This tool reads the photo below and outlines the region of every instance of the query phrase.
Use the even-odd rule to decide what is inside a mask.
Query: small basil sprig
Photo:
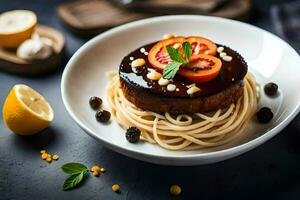
[[[168,46],[166,48],[170,57],[172,60],[172,62],[170,63],[164,68],[163,73],[163,77],[167,79],[172,79],[176,74],[180,67],[189,63],[192,52],[192,50],[191,46],[189,42],[184,42],[182,45],[183,52],[185,56],[185,60],[182,56],[178,49]]]
[[[71,175],[70,177],[66,179],[63,185],[63,190],[68,190],[76,187],[79,183],[83,181],[85,176],[89,171],[89,169],[84,165],[80,163],[67,163],[62,166],[62,170],[66,173]]]

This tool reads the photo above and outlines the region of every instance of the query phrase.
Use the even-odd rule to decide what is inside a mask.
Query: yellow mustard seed
[[[43,160],[46,160],[47,158],[47,154],[45,153],[44,152],[41,156]]]
[[[101,171],[99,166],[95,165],[91,168],[92,173],[93,172],[98,172],[99,173]]]
[[[50,159],[49,157],[45,160],[50,163],[51,163],[52,160],[50,156]]]
[[[56,161],[57,160],[59,159],[59,156],[56,154],[55,153],[52,157],[52,159]]]
[[[112,190],[115,192],[119,192],[120,190],[120,186],[118,184],[114,184],[113,186],[112,184]]]
[[[40,154],[45,154],[46,152],[46,150],[42,150],[41,149]]]
[[[99,176],[100,175],[99,171],[94,171],[92,172],[94,176]]]
[[[101,172],[105,172],[107,170],[105,168],[101,168],[100,170]]]
[[[47,159],[50,158],[51,160],[51,154],[47,154]]]
[[[180,195],[181,193],[181,187],[178,185],[172,185],[170,188],[170,194],[176,196]]]

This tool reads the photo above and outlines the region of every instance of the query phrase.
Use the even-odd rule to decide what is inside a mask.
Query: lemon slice
[[[37,23],[37,18],[34,12],[26,10],[15,10],[11,11],[5,12],[0,15],[0,46],[11,48],[15,48],[19,46],[21,43],[30,38],[32,34]]]
[[[44,97],[36,91],[26,85],[18,84],[13,87],[9,93],[7,97],[3,106],[3,116],[4,122],[8,128],[12,130],[14,133],[22,135],[31,135],[36,133],[47,127],[53,121],[54,115],[53,111],[51,107]]]

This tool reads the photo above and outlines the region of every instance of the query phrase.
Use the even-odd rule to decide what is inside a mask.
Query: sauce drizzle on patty
[[[170,80],[170,83],[174,84],[180,91],[168,91],[165,86],[158,85],[158,81],[151,80],[147,78],[147,73],[149,72],[149,68],[153,69],[151,65],[148,61],[147,55],[141,52],[140,49],[144,48],[146,52],[149,52],[152,47],[156,42],[149,44],[138,48],[124,57],[120,65],[119,72],[120,78],[128,84],[138,88],[144,90],[161,95],[171,97],[185,97],[192,98],[187,92],[188,86],[194,83],[178,74],[175,76],[173,80]],[[222,60],[222,67],[220,72],[218,76],[214,79],[208,82],[204,83],[195,83],[195,86],[201,89],[199,92],[193,94],[193,97],[203,97],[212,95],[220,92],[225,89],[234,85],[242,81],[247,73],[247,65],[243,58],[235,51],[227,47],[223,46],[227,55],[232,57],[232,60],[229,62],[223,61],[221,57],[217,54],[216,56]],[[135,59],[142,58],[146,61],[145,66],[145,70],[141,73],[134,73],[130,64],[132,61],[131,56]]]

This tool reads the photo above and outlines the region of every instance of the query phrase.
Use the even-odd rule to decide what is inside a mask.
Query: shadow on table
[[[133,199],[144,196],[148,199],[162,198],[166,199],[170,197],[168,193],[170,185],[175,184],[182,185],[183,193],[180,199],[208,198],[209,199],[232,198],[233,193],[236,199],[246,199],[259,197],[273,197],[276,199],[282,197],[291,197],[286,192],[291,190],[300,189],[299,182],[300,173],[297,166],[300,164],[300,127],[298,121],[299,115],[295,120],[281,133],[274,138],[263,145],[241,156],[225,161],[213,164],[198,166],[162,166],[148,163],[129,158],[105,148],[99,148],[99,145],[91,146],[89,152],[92,158],[90,159],[104,164],[107,169],[108,174],[103,176],[113,183],[120,181],[123,188],[124,194],[129,199]],[[253,192],[249,191],[250,188],[254,190]]]
[[[35,135],[29,136],[21,136],[15,135],[14,140],[13,138],[14,145],[20,147],[18,148],[22,148],[23,145],[24,147],[24,148],[33,150],[36,154],[37,150],[38,152],[42,149],[46,148],[54,144],[57,139],[59,133],[53,128],[51,127],[49,127],[43,130],[39,133]]]

